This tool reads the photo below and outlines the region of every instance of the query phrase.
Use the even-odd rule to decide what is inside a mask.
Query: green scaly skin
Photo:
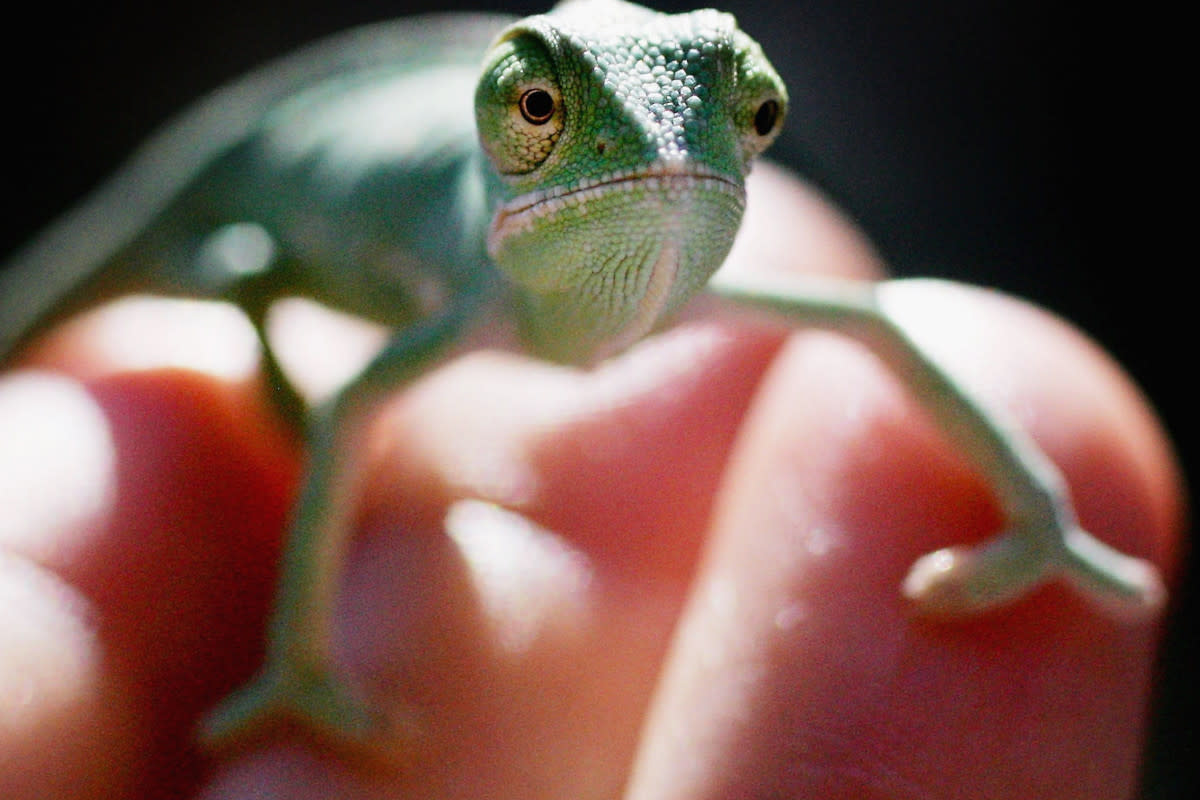
[[[787,108],[786,88],[760,49],[727,14],[707,10],[672,17],[616,0],[577,0],[523,21],[477,16],[432,17],[373,26],[336,37],[247,77],[183,114],[91,199],[31,243],[0,276],[0,358],[71,312],[132,289],[234,299],[260,330],[268,373],[279,387],[280,407],[308,425],[311,465],[286,550],[265,667],[257,679],[214,712],[202,735],[213,746],[235,742],[269,719],[287,715],[339,740],[368,744],[404,738],[400,724],[381,718],[331,671],[329,620],[358,480],[354,441],[373,402],[447,358],[475,328],[501,314],[514,321],[528,352],[559,362],[587,364],[618,353],[656,328],[706,285],[726,299],[795,324],[830,326],[874,347],[990,480],[1009,518],[1007,528],[982,547],[937,552],[917,561],[901,589],[918,610],[936,616],[968,615],[1014,601],[1047,579],[1061,576],[1123,609],[1148,610],[1162,604],[1163,588],[1153,566],[1108,549],[1077,526],[1060,474],[1023,433],[980,406],[923,354],[887,316],[883,291],[871,285],[760,283],[714,275],[731,247],[745,204],[744,180],[752,161],[776,137]],[[309,411],[286,381],[261,330],[272,300],[297,293],[398,328],[393,341],[330,402]]]

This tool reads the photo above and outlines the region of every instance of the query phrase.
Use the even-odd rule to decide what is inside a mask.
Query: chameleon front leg
[[[849,335],[870,347],[923,403],[940,427],[984,474],[995,492],[1008,523],[1001,533],[976,547],[949,547],[917,559],[903,583],[903,592],[920,613],[940,617],[967,616],[1014,601],[1044,582],[1062,576],[1095,598],[1134,613],[1160,606],[1166,593],[1156,567],[1145,561],[1124,555],[1090,535],[1077,522],[1066,484],[1058,469],[1024,431],[995,409],[984,408],[958,381],[926,356],[886,311],[885,298],[877,284],[841,282],[797,283],[788,280],[717,275],[710,287],[727,300],[767,312],[789,322],[832,329]]]
[[[315,412],[310,426],[308,471],[282,557],[280,578],[263,667],[252,681],[229,697],[205,721],[199,735],[206,747],[220,748],[253,733],[267,722],[287,717],[335,741],[349,741],[361,745],[395,740],[387,722],[335,674],[332,657],[332,617],[361,480],[361,438],[366,435],[371,410],[380,397],[429,370],[444,357],[462,333],[472,305],[468,303],[400,333],[331,403]]]

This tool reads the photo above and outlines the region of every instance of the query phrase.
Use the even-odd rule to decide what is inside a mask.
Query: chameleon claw
[[[1010,532],[976,547],[950,547],[925,555],[913,564],[902,586],[903,593],[921,615],[937,618],[967,617],[1013,603],[1041,584],[1060,576],[1081,590],[1089,598],[1125,619],[1141,619],[1162,608],[1167,594],[1159,572],[1150,562],[1122,554],[1081,529],[1074,526],[1060,535],[1056,546],[1047,546],[1044,539],[1021,532]]]
[[[1047,566],[1039,567],[1025,559],[1024,568],[1016,568],[1017,554],[1010,538],[1005,537],[979,547],[949,547],[924,555],[913,564],[902,585],[902,592],[920,615],[937,618],[949,618],[970,616],[1014,602],[1046,578]]]

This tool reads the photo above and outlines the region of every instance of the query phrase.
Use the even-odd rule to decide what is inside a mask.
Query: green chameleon
[[[66,314],[133,289],[229,299],[241,305],[261,335],[265,367],[284,411],[307,426],[311,462],[287,545],[265,665],[257,679],[214,712],[203,734],[216,743],[228,742],[270,716],[288,715],[332,736],[366,743],[387,735],[384,723],[331,672],[329,618],[350,520],[345,488],[355,467],[347,433],[379,399],[456,353],[456,342],[502,315],[516,326],[529,353],[557,362],[586,365],[618,353],[659,327],[701,289],[798,324],[831,327],[871,345],[989,479],[1007,515],[1007,528],[981,547],[943,550],[918,560],[901,589],[918,610],[936,616],[968,615],[1013,601],[1048,579],[1063,576],[1093,595],[1137,608],[1160,604],[1164,592],[1153,566],[1113,551],[1077,526],[1062,477],[1025,435],[978,405],[890,320],[872,284],[805,284],[713,277],[732,246],[745,206],[744,180],[754,159],[777,137],[789,104],[785,87],[758,45],[726,14],[708,9],[672,17],[617,0],[577,0],[521,21],[476,15],[421,18],[356,29],[254,73],[184,113],[87,202],[35,239],[0,274],[0,358],[6,358]],[[330,401],[308,410],[280,368],[262,328],[272,301],[300,294],[398,329],[384,349]]]

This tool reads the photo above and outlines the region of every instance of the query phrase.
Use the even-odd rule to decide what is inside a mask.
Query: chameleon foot
[[[931,553],[915,561],[903,585],[903,592],[920,613],[935,617],[969,616],[1016,601],[1041,583],[1061,576],[1083,590],[1087,595],[1123,617],[1141,618],[1163,606],[1167,594],[1157,569],[1149,562],[1122,554],[1075,525],[1056,530],[1052,538],[1019,530],[1002,535],[976,547],[951,547]]]
[[[250,683],[226,698],[205,720],[200,731],[200,741],[209,750],[223,749],[254,736],[268,726],[286,721],[296,722],[324,739],[359,746],[382,739],[386,723],[381,715],[353,696],[343,684],[325,670],[296,671],[268,668]]]

